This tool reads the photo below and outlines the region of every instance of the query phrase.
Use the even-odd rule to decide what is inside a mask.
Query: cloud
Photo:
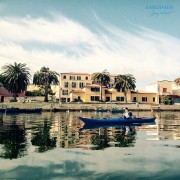
[[[8,17],[4,18],[0,18],[0,22],[1,26],[0,31],[0,67],[6,63],[19,62],[26,63],[31,68],[32,74],[43,66],[46,66],[58,72],[67,72],[72,71],[93,73],[94,72],[106,69],[112,73],[120,74],[131,73],[136,77],[138,86],[141,87],[152,82],[165,79],[172,80],[179,76],[180,66],[180,40],[166,34],[142,27],[132,25],[133,31],[127,32],[106,22],[104,22],[96,17],[95,20],[98,25],[99,29],[96,29],[96,33],[92,32],[86,27],[61,15],[55,14],[51,20],[43,18],[33,18],[29,17],[23,18],[15,18]]]
[[[2,19],[1,17],[0,22],[1,24],[0,33],[4,35],[0,38],[3,40],[16,42],[18,43],[31,41],[37,42],[55,44],[59,44],[57,45],[64,44],[62,45],[77,44],[88,40],[92,43],[97,43],[92,41],[96,40],[92,37],[93,35],[90,31],[79,24],[72,21],[62,16],[56,16],[53,21],[47,20],[43,18],[38,18],[34,19],[30,17],[22,18],[24,19],[18,18],[13,18],[9,17]]]

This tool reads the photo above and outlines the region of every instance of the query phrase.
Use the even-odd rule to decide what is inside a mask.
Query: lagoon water
[[[145,117],[156,116],[156,125],[149,125],[125,127],[111,127],[91,129],[83,129],[83,123],[78,118],[78,116],[89,117],[103,117],[121,116],[121,114],[113,115],[109,113],[81,112],[61,112],[59,113],[25,114],[10,115],[0,114],[0,179],[61,179],[73,180],[74,179],[108,179],[112,180],[121,179],[180,179],[180,112],[163,112],[159,113],[145,112],[132,112],[137,117]]]

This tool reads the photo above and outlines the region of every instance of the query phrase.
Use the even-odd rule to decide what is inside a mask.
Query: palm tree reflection
[[[0,133],[0,144],[2,144],[3,145],[1,150],[0,155],[1,158],[10,159],[14,159],[22,157],[26,155],[27,155],[27,141],[25,135],[25,126],[23,125],[18,125],[16,124],[16,120],[15,118],[12,124],[2,123],[2,121],[1,120]]]
[[[111,141],[115,142],[113,143],[115,147],[133,147],[135,145],[136,137],[136,132],[135,127],[121,127],[119,128],[115,128],[111,129],[112,133],[108,134],[108,132],[109,132],[107,128],[103,129],[100,134],[96,134],[91,136],[91,143],[96,146],[94,146],[90,149],[95,150],[99,150],[104,149],[108,147],[110,147],[110,143]]]
[[[95,146],[90,149],[94,150],[100,150],[106,148],[110,146],[108,143],[110,142],[110,138],[108,137],[108,133],[106,128],[105,128],[102,135],[101,134],[97,134],[92,136],[91,139],[92,144],[95,145]]]
[[[115,141],[119,143],[115,145],[118,147],[133,147],[135,145],[136,137],[136,132],[135,127],[129,127],[128,129],[128,133],[127,131],[127,127],[122,127],[122,131],[119,133],[115,135]]]
[[[38,132],[33,133],[33,137],[31,141],[32,145],[37,146],[38,146],[38,152],[44,152],[54,148],[55,146],[56,148],[56,139],[58,138],[51,138],[50,135],[51,124],[48,124],[49,121],[46,119],[44,119],[44,122],[43,127],[39,127],[35,130]]]

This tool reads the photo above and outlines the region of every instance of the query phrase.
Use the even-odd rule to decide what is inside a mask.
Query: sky
[[[101,72],[106,69],[112,74],[131,74],[136,78],[136,82],[137,89],[144,89],[147,84],[153,83],[159,80],[167,80],[172,81],[180,76],[180,24],[179,20],[180,16],[180,0],[75,0],[0,0],[0,68],[6,64],[11,64],[15,62],[22,63],[26,63],[29,68],[32,75],[42,67],[45,66],[58,73],[71,72],[83,72],[88,73]]]

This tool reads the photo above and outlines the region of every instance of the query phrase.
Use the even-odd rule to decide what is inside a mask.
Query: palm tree
[[[94,73],[92,76],[92,80],[93,78],[94,83],[96,83],[100,85],[101,99],[100,99],[102,102],[102,86],[108,86],[110,81],[110,76],[108,71],[106,70],[102,71],[104,72],[100,72]]]
[[[51,84],[58,84],[59,80],[58,82],[58,73],[54,71],[49,70],[49,68],[43,67],[39,70],[41,71],[37,71],[34,75],[33,80],[33,84],[41,86],[44,88],[44,102],[48,102],[48,89],[49,89]]]
[[[177,86],[180,86],[180,76],[178,79],[177,77],[174,81]]]
[[[128,74],[124,74],[126,75],[119,75],[115,77],[115,89],[117,89],[120,93],[120,91],[124,92],[125,100],[126,103],[127,101],[127,91],[130,90],[135,90],[136,87],[135,82],[136,84],[136,79],[132,76],[134,75]]]
[[[14,62],[14,64],[9,64],[2,67],[2,69],[5,71],[1,74],[3,77],[3,84],[6,89],[14,95],[14,101],[17,101],[16,96],[17,98],[17,94],[22,92],[26,90],[29,83],[29,80],[31,76],[29,72],[29,68],[25,66],[27,65],[26,64],[18,63]]]
[[[0,73],[0,87],[3,87],[4,82],[4,78]]]

